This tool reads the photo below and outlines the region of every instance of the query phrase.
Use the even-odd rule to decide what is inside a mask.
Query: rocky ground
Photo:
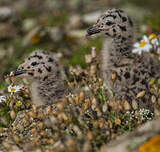
[[[100,57],[99,52],[102,46],[103,38],[96,37],[91,40],[87,40],[85,36],[86,30],[96,19],[103,10],[110,6],[123,7],[123,3],[117,0],[112,1],[103,0],[100,2],[96,0],[92,1],[88,0],[84,1],[75,0],[63,1],[53,1],[49,0],[46,2],[39,0],[27,0],[29,1],[16,0],[14,3],[8,0],[0,2],[0,67],[0,95],[7,95],[7,102],[0,103],[0,151],[4,152],[13,151],[19,152],[24,151],[44,152],[42,151],[73,152],[77,151],[86,152],[92,151],[113,152],[117,152],[121,151],[126,152],[158,152],[160,144],[159,143],[160,139],[159,134],[160,130],[159,125],[159,119],[160,112],[158,108],[160,104],[159,92],[159,82],[157,85],[153,80],[152,97],[152,103],[154,106],[154,110],[144,109],[140,109],[137,101],[127,102],[129,101],[109,100],[107,93],[107,87],[104,83],[100,73]],[[23,87],[22,91],[12,94],[7,93],[7,88],[9,81],[4,79],[5,75],[19,65],[24,57],[37,48],[45,49],[55,53],[59,59],[60,63],[67,68],[68,85],[75,90],[81,90],[76,93],[72,93],[65,97],[57,105],[36,108],[30,101],[30,93],[28,89],[28,83],[25,79],[20,83]],[[144,16],[150,16],[152,11],[146,11],[147,8],[142,9],[132,6],[127,5],[124,9],[133,16],[138,23],[137,29],[139,33],[138,37],[145,33],[150,33],[153,31],[157,33],[160,31],[159,24],[155,15],[152,23],[149,18],[144,26]],[[144,96],[141,92],[138,97]],[[138,15],[134,15],[138,12]]]
[[[159,145],[160,139],[160,128],[159,119],[155,120],[148,122],[140,127],[135,131],[131,133],[129,133],[125,135],[118,137],[118,139],[110,143],[106,146],[104,146],[101,148],[101,152],[117,152],[121,151],[126,152],[138,152],[136,151],[143,152],[159,152],[160,150],[160,143]]]
[[[33,104],[31,109],[20,111],[16,117],[15,111],[10,112],[11,119],[15,119],[12,124],[8,129],[1,127],[0,139],[1,143],[0,150],[5,151],[21,150],[26,151],[69,151],[99,151],[102,146],[102,151],[109,150],[107,151],[112,151],[112,143],[108,148],[108,145],[103,147],[106,143],[115,139],[125,132],[132,131],[143,123],[158,117],[160,115],[159,111],[156,107],[160,104],[158,99],[153,100],[152,102],[155,106],[154,112],[152,112],[148,109],[140,109],[135,101],[130,102],[126,101],[112,100],[108,100],[106,93],[107,89],[99,75],[99,57],[94,54],[95,48],[92,48],[92,54],[88,54],[86,58],[88,65],[88,69],[83,69],[78,66],[77,68],[70,67],[69,71],[70,81],[68,81],[68,85],[73,88],[79,88],[81,89],[80,93],[75,93],[71,94],[57,103],[56,105],[36,108]],[[146,132],[144,131],[140,134],[133,133],[132,137],[140,140],[134,147],[138,149],[141,146],[148,140],[155,135],[158,135],[158,131],[154,128],[153,134],[148,134],[149,128]],[[116,142],[117,146],[119,142],[126,142],[125,144],[132,146],[131,141],[127,139],[128,135],[124,139]]]

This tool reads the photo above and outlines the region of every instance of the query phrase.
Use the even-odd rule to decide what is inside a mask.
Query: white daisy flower
[[[6,97],[4,96],[0,96],[0,103],[6,100]]]
[[[19,86],[10,86],[12,85],[8,86],[8,92],[12,94],[17,92],[21,90],[19,89],[23,88]]]
[[[156,34],[152,33],[153,34],[149,35],[149,39],[151,43],[152,44],[156,46],[160,45],[159,44],[158,36]]]
[[[141,51],[149,52],[151,50],[152,46],[149,42],[149,40],[147,36],[143,36],[143,38],[140,42],[139,44],[138,42],[134,44],[134,50],[133,48],[132,52],[135,53],[141,54],[143,52]]]

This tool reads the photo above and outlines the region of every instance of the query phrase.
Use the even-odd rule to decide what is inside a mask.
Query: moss
[[[103,41],[105,39],[101,38],[97,38],[93,40],[88,43],[85,44],[85,45],[77,47],[77,48],[73,54],[73,57],[69,60],[70,61],[66,64],[74,66],[79,64],[80,65],[84,68],[88,67],[87,66],[87,64],[85,62],[85,54],[90,53],[91,49],[91,47],[95,46],[97,51],[99,52],[101,50]]]
[[[148,25],[155,30],[158,31],[160,30],[160,11],[158,14],[151,17],[148,22]]]
[[[28,9],[24,10],[21,14],[21,18],[22,20],[26,18],[30,18],[39,16],[38,12],[37,12],[33,9]]]
[[[16,40],[16,41],[5,43],[4,42],[3,46],[6,50],[7,51],[8,51],[3,59],[1,59],[1,61],[5,66],[4,65],[1,69],[1,71],[4,75],[9,73],[11,70],[17,66],[18,66],[21,61],[20,59],[23,53],[24,53],[21,45],[19,41],[20,40]],[[8,50],[8,49],[10,46],[14,46],[14,53],[10,55],[7,54],[10,54]]]
[[[0,84],[0,90],[5,89],[7,86],[6,82],[4,81],[3,80]]]
[[[9,114],[8,115],[9,110],[10,110],[8,106],[3,106],[2,108],[1,106],[0,113],[0,117],[4,117],[7,121],[8,122],[12,121],[11,120],[11,118]],[[0,122],[0,126],[3,127],[9,127],[9,123],[8,126],[2,122]]]
[[[106,93],[108,90],[104,88],[98,88],[97,93],[97,97],[100,101],[100,103],[101,105],[105,103],[105,101],[107,101],[109,99],[107,95],[106,94]]]
[[[65,11],[63,11],[61,12],[56,15],[54,15],[54,13],[49,14],[46,18],[47,21],[46,25],[49,26],[54,26],[58,25],[59,26],[63,26],[66,22],[67,24],[68,18],[68,13]]]

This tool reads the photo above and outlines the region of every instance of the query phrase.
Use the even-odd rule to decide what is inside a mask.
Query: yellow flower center
[[[19,102],[16,102],[16,106],[18,107],[22,106],[22,102],[21,101],[17,101]]]
[[[15,87],[14,89],[13,87],[10,92],[12,93],[16,91]]]
[[[141,46],[139,47],[143,47],[148,43],[146,41],[141,41],[139,45]]]
[[[157,39],[158,36],[155,34],[153,33],[150,35],[151,41],[155,39]]]
[[[34,44],[38,44],[39,43],[41,39],[40,35],[37,34],[35,35],[31,38],[31,43]]]

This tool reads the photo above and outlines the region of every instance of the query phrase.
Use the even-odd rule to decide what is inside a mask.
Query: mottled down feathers
[[[65,76],[61,66],[59,64],[57,60],[55,59],[53,54],[51,53],[40,50],[37,50],[30,54],[20,66],[14,71],[13,72],[14,75],[19,75],[17,76],[25,77],[32,80],[31,87],[30,86],[31,92],[32,102],[38,106],[42,105],[51,104],[55,103],[56,102],[61,98],[64,96],[67,91],[67,88],[65,84]]]
[[[92,27],[87,30],[88,35],[92,35],[98,33],[105,36],[106,38],[101,54],[102,58],[102,64],[101,68],[102,68],[103,77],[109,89],[114,93],[114,97],[123,100],[129,100],[127,101],[137,100],[140,108],[147,108],[152,109],[153,105],[151,101],[151,90],[150,92],[151,86],[149,82],[153,78],[157,81],[160,75],[160,63],[148,53],[142,53],[142,55],[133,54],[132,49],[134,33],[134,26],[132,21],[130,17],[123,11],[119,9],[110,9],[104,13],[97,21]],[[140,97],[136,96],[143,91],[145,96]],[[116,79],[112,80],[112,77],[113,73]]]

